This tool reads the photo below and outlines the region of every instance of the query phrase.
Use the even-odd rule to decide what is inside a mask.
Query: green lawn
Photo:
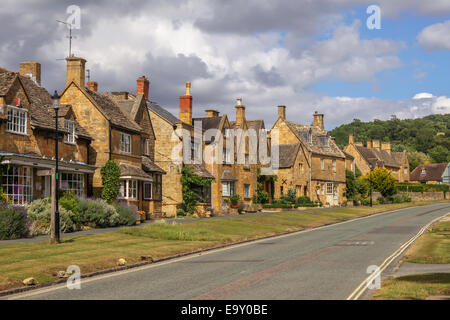
[[[391,277],[382,282],[382,287],[374,294],[374,299],[402,300],[409,299],[425,299],[431,295],[450,295],[450,273],[431,273],[433,274],[410,275],[396,278]],[[432,264],[450,264],[450,220],[433,225],[431,231],[421,236],[406,253],[402,261],[413,263]]]
[[[254,216],[244,216],[226,219],[201,220],[187,223],[170,225],[162,223],[157,223],[143,227],[121,229],[115,232],[65,238],[61,244],[51,245],[47,242],[38,242],[0,246],[0,290],[23,286],[21,281],[28,277],[33,277],[40,283],[56,280],[56,271],[64,270],[70,265],[79,265],[83,274],[115,267],[116,260],[123,257],[131,264],[139,262],[142,256],[151,256],[155,261],[162,258],[182,253],[187,253],[224,244],[251,239],[319,226],[377,213],[421,204],[404,203],[404,204],[381,205],[372,207],[341,208],[326,210],[311,210],[292,212],[285,212]]]

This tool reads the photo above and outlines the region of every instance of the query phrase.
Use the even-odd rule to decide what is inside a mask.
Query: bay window
[[[137,180],[121,180],[121,185],[119,191],[119,198],[128,199],[137,199],[138,197],[138,185]]]
[[[4,192],[8,202],[19,205],[23,205],[32,201],[33,194],[32,173],[32,169],[27,167],[10,166],[8,170],[3,174],[2,180],[2,184]]]

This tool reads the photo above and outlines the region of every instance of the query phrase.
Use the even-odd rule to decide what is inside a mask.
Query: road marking
[[[119,276],[162,266],[194,258],[203,255],[211,254],[247,246],[263,242],[270,240],[271,241],[284,238],[328,228],[338,226],[356,221],[369,219],[400,211],[412,209],[423,208],[439,205],[442,203],[434,204],[422,206],[416,206],[398,209],[390,211],[382,212],[362,217],[351,219],[346,221],[338,222],[327,225],[286,234],[282,235],[268,237],[264,239],[257,239],[248,242],[237,244],[232,244],[226,247],[214,249],[199,253],[194,253],[183,257],[170,259],[165,261],[157,262],[151,264],[120,271],[112,272],[104,275],[96,276],[89,278],[82,278],[82,285],[87,283]],[[14,300],[33,296],[66,288],[66,284],[59,285],[55,285],[45,288],[32,290],[24,293],[19,293],[6,296],[8,300]],[[444,209],[447,207],[439,208],[440,209]]]
[[[370,275],[347,297],[347,300],[357,300],[365,291],[369,285],[374,279],[381,275],[384,270],[399,256],[416,240],[434,223],[450,214],[450,212],[442,216],[434,219],[422,228],[419,231],[419,232],[401,246],[392,254],[386,259],[384,261],[376,272]]]

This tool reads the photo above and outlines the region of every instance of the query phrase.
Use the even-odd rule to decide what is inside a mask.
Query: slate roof
[[[121,177],[129,177],[127,176],[142,178],[148,180],[152,180],[152,176],[147,173],[141,168],[137,166],[123,163],[120,163],[119,166],[121,173]]]
[[[16,78],[18,77],[23,86],[26,93],[30,101],[29,111],[31,120],[31,125],[35,127],[51,130],[54,130],[55,126],[55,121],[54,119],[55,113],[52,106],[52,100],[51,96],[45,88],[41,87],[28,77],[22,76],[15,72],[10,71],[0,67],[0,95],[6,94]],[[84,128],[80,126],[78,122],[75,122],[75,132],[78,137],[82,137],[86,139],[93,139]],[[59,115],[63,116],[66,114],[70,107],[66,106],[61,106]],[[64,120],[60,120],[59,130],[62,132],[67,132],[64,128]]]
[[[345,158],[344,154],[339,148],[333,139],[330,138],[327,131],[314,126],[309,126],[303,125],[290,121],[284,120],[287,125],[301,141],[303,141],[308,150],[315,154],[330,156],[334,157]],[[312,137],[312,143],[310,144],[308,140],[304,137],[310,133]],[[327,137],[328,144],[324,143],[320,137]]]
[[[170,123],[174,125],[177,123],[181,122],[180,120],[168,111],[160,106],[155,102],[147,101],[147,105],[150,109],[151,110],[157,114]]]
[[[248,129],[252,129],[259,133],[259,129],[260,130],[265,128],[264,121],[263,119],[258,119],[256,120],[247,120],[247,125]]]
[[[400,168],[403,161],[402,162],[403,157],[403,153],[389,153],[388,151],[371,148],[371,149],[362,146],[354,145],[363,158],[370,164],[374,167],[380,167],[387,166],[391,167]]]
[[[92,91],[87,88],[85,88],[86,91],[92,98],[98,106],[109,118],[112,124],[117,127],[139,132],[143,129],[135,122],[129,118],[113,100],[108,96]]]
[[[142,166],[144,171],[147,172],[155,172],[163,174],[166,174],[166,172],[161,168],[155,164],[147,157],[143,156],[142,159]]]
[[[424,182],[429,181],[442,181],[442,177],[446,168],[448,165],[448,163],[434,163],[432,164],[422,164],[417,167],[411,172],[410,176],[410,180],[413,181],[420,181]],[[421,174],[423,169],[425,169],[425,174]]]
[[[300,144],[282,144],[280,145],[279,146],[279,168],[290,168],[295,165],[295,160],[297,156],[299,150]]]

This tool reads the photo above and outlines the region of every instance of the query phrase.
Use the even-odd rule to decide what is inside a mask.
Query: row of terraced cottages
[[[60,134],[57,140],[60,152],[60,189],[75,191],[79,196],[100,197],[102,188],[101,167],[109,160],[115,161],[121,169],[121,187],[118,198],[156,216],[175,216],[182,202],[182,169],[187,163],[174,158],[174,152],[183,159],[187,156],[194,161],[189,166],[196,176],[212,179],[211,185],[199,187],[199,212],[211,207],[222,212],[228,205],[228,199],[236,193],[244,203],[250,204],[259,187],[268,192],[270,200],[284,196],[292,188],[298,196],[305,196],[331,206],[341,205],[345,200],[345,169],[354,170],[354,156],[340,150],[333,139],[324,128],[323,115],[316,112],[311,127],[286,120],[286,107],[278,106],[278,119],[270,131],[266,131],[264,119],[248,120],[242,100],[237,99],[235,121],[230,120],[227,115],[211,109],[206,110],[204,117],[192,118],[193,100],[188,81],[185,95],[180,96],[178,118],[149,98],[150,81],[143,75],[136,80],[136,92],[117,91],[103,94],[98,92],[98,82],[85,82],[85,58],[69,57],[67,61],[66,85],[61,94],[61,108],[59,122]],[[10,202],[22,205],[37,198],[49,196],[52,184],[51,171],[55,162],[55,117],[50,94],[40,85],[41,65],[36,61],[21,63],[19,73],[0,68],[0,154],[9,168],[2,178],[3,189]],[[276,167],[265,162],[260,154],[265,154],[266,160],[277,155]],[[261,179],[261,172],[276,175],[278,179]],[[198,153],[210,156],[211,161],[206,157],[195,158]]]

